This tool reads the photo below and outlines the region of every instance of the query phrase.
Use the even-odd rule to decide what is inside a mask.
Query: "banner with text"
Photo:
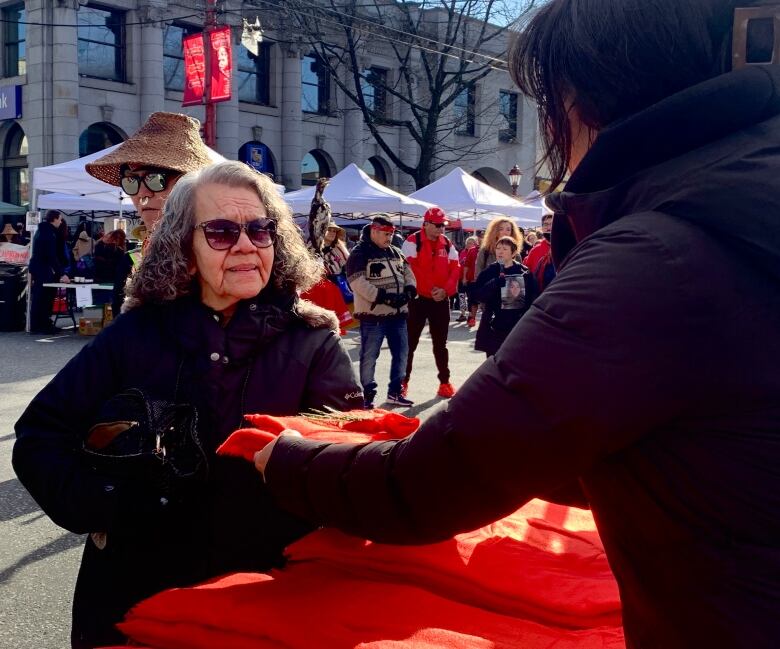
[[[214,29],[209,33],[211,42],[210,59],[211,84],[210,93],[210,101],[215,102],[228,101],[231,97],[232,59],[231,36],[231,29],[228,25]]]
[[[186,36],[182,39],[183,46],[185,73],[185,82],[182,106],[198,105],[203,103],[205,82],[205,58],[203,34],[199,33]]]

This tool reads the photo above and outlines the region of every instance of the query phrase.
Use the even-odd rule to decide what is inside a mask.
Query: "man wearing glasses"
[[[411,375],[414,353],[424,326],[428,322],[440,384],[437,395],[446,398],[454,397],[455,389],[450,382],[450,373],[448,365],[448,351],[446,347],[450,317],[449,297],[456,294],[460,269],[457,250],[443,234],[447,223],[445,212],[436,206],[425,211],[423,229],[406,238],[401,251],[407,259],[415,275],[418,297],[409,302],[408,333],[409,350],[403,392],[405,396]]]
[[[87,172],[97,178],[122,189],[131,199],[139,216],[150,233],[160,218],[164,202],[174,185],[183,174],[200,169],[212,163],[209,151],[201,140],[198,121],[184,114],[158,112],[152,113],[144,125],[132,136],[113,151],[92,163],[86,165]]]

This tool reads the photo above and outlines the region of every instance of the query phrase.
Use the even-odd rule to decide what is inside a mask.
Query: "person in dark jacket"
[[[32,280],[30,314],[30,334],[50,334],[58,332],[59,328],[55,327],[51,320],[52,309],[57,289],[43,286],[42,284],[60,282],[67,283],[71,280],[64,272],[59,233],[59,228],[63,220],[62,214],[56,210],[49,210],[38,227],[33,240],[29,270]]]
[[[484,305],[482,316],[475,340],[475,349],[486,353],[488,357],[494,355],[515,325],[528,310],[537,294],[536,284],[528,269],[514,259],[518,252],[518,243],[509,236],[498,239],[495,248],[496,261],[481,272],[476,281],[473,291],[479,301]]]
[[[620,590],[627,647],[631,649],[775,648],[780,634],[780,337],[780,119],[780,65],[771,30],[749,29],[747,2],[703,0],[638,2],[615,0],[550,0],[531,19],[513,47],[509,67],[520,86],[539,106],[553,188],[571,171],[564,192],[547,199],[555,212],[551,241],[557,276],[509,335],[499,351],[472,375],[446,407],[425,421],[413,436],[401,442],[330,445],[285,436],[255,457],[277,502],[298,515],[384,543],[422,543],[444,539],[507,515],[529,499],[566,491],[589,502]],[[751,16],[760,19],[778,9],[760,7]]]
[[[240,162],[226,162],[182,177],[166,202],[163,217],[129,289],[124,312],[89,344],[36,396],[17,423],[13,465],[20,480],[54,522],[76,533],[89,533],[74,596],[72,644],[75,648],[119,644],[123,637],[112,627],[132,605],[156,592],[233,571],[265,571],[283,564],[283,547],[312,529],[308,523],[277,508],[252,465],[214,455],[216,447],[240,426],[245,413],[288,415],[326,407],[349,409],[362,406],[362,393],[356,382],[333,315],[296,297],[320,274],[317,265],[307,253],[286,206],[270,180]],[[191,404],[197,408],[199,441],[206,458],[207,474],[173,498],[155,473],[123,476],[95,469],[81,449],[93,424],[103,423],[101,410],[111,398],[129,388],[140,389],[152,399]]]
[[[383,216],[376,216],[371,223],[363,228],[360,242],[353,250],[347,263],[347,278],[355,296],[355,316],[360,322],[360,379],[364,393],[364,409],[373,409],[377,388],[375,369],[383,340],[386,339],[392,357],[387,398],[387,403],[409,407],[415,404],[402,394],[402,385],[407,361],[408,345],[407,331],[408,303],[416,294],[416,282],[411,267],[399,249],[391,244],[395,228],[391,221]]]

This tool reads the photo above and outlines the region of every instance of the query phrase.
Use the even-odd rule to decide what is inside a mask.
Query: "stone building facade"
[[[28,200],[34,168],[70,160],[126,139],[156,110],[185,112],[204,121],[203,106],[182,108],[183,70],[181,36],[203,29],[201,4],[175,0],[7,0],[0,5],[3,19],[0,48],[0,150],[2,154],[1,199],[21,204]],[[221,22],[233,26],[233,98],[217,105],[217,151],[229,158],[247,159],[251,155],[263,158],[263,168],[289,189],[295,189],[321,175],[333,175],[352,161],[389,186],[404,192],[414,191],[412,180],[388,163],[364,126],[361,114],[322,72],[309,51],[282,33],[266,32],[258,58],[251,56],[240,43],[242,6],[240,0],[221,0]],[[475,117],[472,134],[452,133],[453,143],[479,138],[488,143],[485,155],[461,166],[502,190],[509,190],[507,173],[516,163],[525,173],[517,194],[524,195],[532,189],[537,130],[535,110],[517,93],[506,72],[496,70],[480,81],[469,100]],[[382,127],[404,156],[414,160],[416,145],[402,128]],[[382,57],[381,48],[366,64],[393,75],[391,58]],[[452,165],[437,171],[436,178],[448,172]],[[393,104],[388,110],[401,111],[403,107]]]

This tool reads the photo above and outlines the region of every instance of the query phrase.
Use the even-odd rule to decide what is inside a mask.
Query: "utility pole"
[[[216,0],[206,0],[206,13],[204,27],[204,65],[205,69],[204,80],[205,84],[204,88],[203,99],[205,106],[204,140],[207,146],[215,149],[216,143],[216,107],[211,97],[212,93],[211,60],[212,53],[211,38],[211,33],[217,25],[216,16]]]

